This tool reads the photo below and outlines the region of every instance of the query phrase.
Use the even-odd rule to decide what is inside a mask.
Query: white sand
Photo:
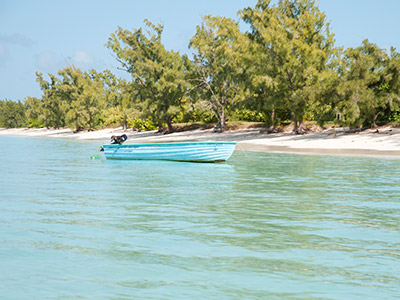
[[[376,130],[368,130],[361,133],[344,134],[340,131],[335,136],[332,130],[321,132],[301,135],[297,135],[290,133],[282,133],[272,134],[260,133],[258,129],[251,129],[230,131],[221,133],[214,133],[211,129],[203,130],[199,129],[190,131],[171,133],[173,134],[162,134],[155,131],[145,132],[138,132],[130,130],[124,132],[121,127],[114,129],[106,129],[95,131],[74,133],[69,129],[0,129],[0,135],[42,137],[74,138],[88,140],[99,140],[99,144],[108,143],[112,135],[128,134],[128,143],[168,142],[187,141],[233,141],[238,142],[237,150],[277,152],[325,154],[362,155],[387,156],[400,157],[400,129],[380,128],[378,133],[374,133]]]

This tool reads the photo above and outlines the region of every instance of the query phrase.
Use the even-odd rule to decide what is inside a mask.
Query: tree
[[[0,101],[0,128],[15,128],[24,127],[26,119],[25,118],[25,108],[23,104],[19,101],[15,102],[11,100],[3,100],[5,101]]]
[[[337,96],[335,106],[340,123],[344,125],[357,126],[377,126],[376,122],[379,116],[386,111],[387,113],[397,108],[400,100],[400,83],[399,79],[400,71],[400,55],[392,48],[389,56],[384,50],[364,39],[361,46],[357,48],[349,48],[345,50],[342,59],[342,65],[339,71],[340,81],[337,88]]]
[[[119,124],[123,127],[123,131],[127,129],[128,123],[132,118],[138,117],[139,111],[136,106],[137,102],[137,92],[131,84],[125,80],[116,78],[116,77],[108,71],[103,73],[103,79],[106,86],[105,89],[105,99],[107,108],[105,112],[105,124]]]
[[[115,53],[117,60],[122,64],[122,69],[128,72],[132,75],[134,88],[138,91],[138,97],[141,102],[146,105],[147,109],[158,124],[160,129],[164,122],[168,125],[168,132],[173,132],[172,122],[181,109],[181,102],[187,94],[190,89],[190,84],[186,79],[186,75],[189,62],[186,56],[182,56],[177,52],[166,50],[161,41],[163,26],[153,24],[147,20],[144,21],[148,29],[146,33],[140,28],[132,32],[118,27],[117,31],[111,34],[106,46]]]
[[[44,125],[41,119],[42,109],[42,101],[39,99],[35,97],[27,97],[24,102],[26,110],[25,113],[26,118],[27,126],[31,128],[39,128],[44,127]]]
[[[279,106],[287,107],[291,111],[294,125],[294,131],[298,131],[301,127],[307,112],[312,112],[311,108],[316,100],[318,81],[323,77],[333,53],[334,40],[324,13],[320,11],[313,0],[280,0],[276,6],[271,5],[271,0],[259,0],[254,8],[247,8],[239,12],[243,19],[251,26],[250,38],[258,44],[256,58],[257,66],[255,84],[263,95],[266,110],[272,115],[275,108]]]
[[[104,91],[102,78],[95,70],[91,70],[88,72],[83,72],[78,68],[71,66],[59,71],[58,74],[63,78],[58,87],[58,93],[63,102],[68,105],[66,117],[66,123],[71,127],[77,130],[81,130],[86,128],[93,129],[97,126],[101,108],[104,104],[105,93]]]
[[[58,94],[57,85],[59,84],[59,80],[52,74],[48,74],[50,78],[50,82],[44,80],[42,73],[36,72],[37,79],[36,80],[40,85],[41,90],[43,91],[42,100],[42,107],[41,111],[40,120],[46,128],[56,128],[65,127],[66,123],[65,119],[66,115],[67,108],[64,102],[63,104]]]
[[[197,82],[201,88],[204,95],[211,105],[215,113],[218,117],[220,129],[224,130],[226,121],[230,114],[235,103],[244,98],[244,94],[245,90],[243,84],[246,74],[246,63],[247,44],[246,37],[241,33],[237,22],[229,18],[221,17],[213,17],[208,15],[203,18],[203,22],[201,26],[197,26],[196,33],[190,42],[190,46],[197,51],[194,57],[194,62]]]
[[[40,109],[39,121],[43,123],[47,128],[52,127],[58,128],[68,126],[77,130],[88,129],[93,129],[100,124],[100,115],[105,102],[106,93],[105,89],[104,76],[98,73],[94,70],[87,72],[82,72],[80,69],[73,66],[69,66],[58,71],[59,78],[49,73],[50,83],[43,79],[43,75],[37,72],[37,80],[40,84],[43,94]],[[31,113],[32,109],[27,111]]]

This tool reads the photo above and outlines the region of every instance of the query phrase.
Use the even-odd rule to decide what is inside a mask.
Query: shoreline
[[[260,133],[260,129],[253,128],[214,133],[212,129],[202,129],[164,134],[155,131],[139,132],[130,130],[124,131],[120,128],[112,128],[93,131],[86,131],[75,133],[70,129],[30,129],[26,128],[6,129],[0,129],[0,135],[11,136],[41,137],[54,138],[72,138],[82,140],[97,140],[101,143],[109,143],[111,136],[125,134],[129,137],[127,143],[141,143],[199,141],[226,141],[237,142],[236,150],[243,151],[322,155],[333,155],[366,156],[400,158],[400,129],[385,127],[380,129],[378,134],[375,130],[369,130],[359,133],[348,133],[339,132],[335,135],[332,129],[319,132],[297,135],[290,133],[274,133],[270,134]]]

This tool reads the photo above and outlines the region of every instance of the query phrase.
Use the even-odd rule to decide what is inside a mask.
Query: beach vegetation
[[[255,96],[259,99],[259,108],[268,116],[269,125],[275,127],[275,116],[277,111],[290,110],[294,127],[294,131],[301,130],[306,114],[312,110],[320,89],[320,82],[329,68],[334,48],[334,40],[324,13],[320,11],[313,1],[306,0],[296,1],[279,1],[277,5],[272,5],[272,1],[264,0],[259,0],[254,8],[249,7],[240,12],[243,20],[249,24],[251,29],[248,34],[253,43],[253,69],[251,82],[253,87]]]
[[[254,7],[244,8],[238,12],[239,20],[208,15],[204,16],[188,43],[189,48],[193,53],[189,55],[166,49],[162,41],[164,27],[145,19],[143,27],[130,30],[119,27],[109,37],[105,45],[112,53],[121,69],[129,74],[128,79],[119,78],[109,70],[83,70],[70,65],[53,74],[36,73],[36,79],[42,92],[41,98],[28,97],[23,101],[0,100],[0,127],[62,128],[67,127],[77,130],[90,130],[111,126],[168,132],[184,128],[191,128],[190,124],[217,125],[218,130],[230,129],[232,122],[261,122],[268,128],[267,132],[274,132],[291,127],[295,133],[304,133],[310,128],[310,124],[341,126],[356,128],[367,128],[389,123],[400,124],[400,54],[393,48],[387,50],[366,39],[358,47],[350,48],[336,47],[333,33],[325,13],[320,10],[315,0],[258,0]],[[246,30],[240,30],[244,22]]]
[[[27,123],[23,125],[25,125],[29,128],[43,128],[44,126],[43,120],[41,120],[42,108],[42,104],[41,99],[39,99],[35,97],[27,97],[24,102],[25,110],[25,121]]]
[[[372,43],[365,39],[361,46],[356,48],[348,48],[344,52],[341,59],[342,62],[338,70],[338,84],[336,88],[336,94],[332,102],[335,112],[336,110],[338,123],[342,125],[357,127],[376,127],[380,116],[382,121],[389,121],[390,112],[398,109],[400,101],[400,83],[399,79],[400,65],[399,55],[393,48],[388,55],[385,50]]]
[[[24,104],[19,101],[15,102],[11,100],[6,99],[6,100],[0,102],[0,128],[17,128],[24,127],[25,123],[25,108]]]
[[[167,51],[161,41],[163,26],[153,24],[149,21],[145,19],[146,31],[141,28],[130,31],[119,27],[116,32],[111,34],[106,47],[112,50],[121,66],[122,69],[131,74],[132,78],[131,84],[137,92],[138,100],[144,105],[147,112],[158,125],[161,130],[163,123],[167,125],[169,133],[173,131],[172,124],[177,115],[182,109],[182,103],[190,91],[190,84],[186,79],[191,63],[186,55],[181,56],[179,53],[172,50]]]
[[[222,17],[215,17],[208,15],[204,17],[201,25],[197,26],[196,33],[190,41],[190,47],[195,50],[194,59],[194,69],[195,75],[193,79],[193,84],[197,85],[199,93],[210,103],[211,108],[217,117],[220,129],[224,130],[226,122],[236,104],[245,98],[246,92],[245,80],[249,66],[247,46],[248,45],[246,36],[239,29],[238,22],[228,18]]]

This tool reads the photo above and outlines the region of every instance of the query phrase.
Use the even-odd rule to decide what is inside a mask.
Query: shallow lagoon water
[[[255,153],[237,151],[227,163],[207,164],[159,161],[124,161],[90,160],[91,155],[97,154],[99,142],[64,139],[8,137],[0,136],[0,271],[0,299],[395,299],[400,297],[400,160],[358,157]]]

